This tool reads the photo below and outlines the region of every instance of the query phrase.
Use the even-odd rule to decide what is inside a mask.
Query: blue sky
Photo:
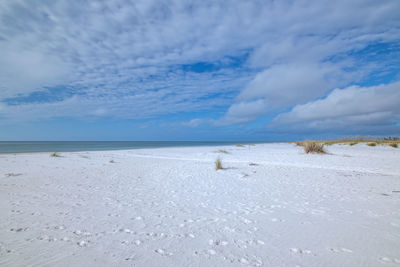
[[[243,140],[283,141],[310,138],[333,138],[358,135],[371,136],[400,135],[400,0],[324,1],[206,1],[126,1],[2,0],[0,4],[0,140]]]

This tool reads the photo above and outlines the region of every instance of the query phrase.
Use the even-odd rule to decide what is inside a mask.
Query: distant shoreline
[[[208,146],[240,145],[258,144],[267,143],[272,143],[274,142],[258,141],[252,141],[248,142],[244,141],[231,142],[231,141],[226,142],[212,141],[0,141],[0,154],[42,153],[56,152],[74,152],[97,151],[129,150],[134,149],[157,148],[187,147]]]

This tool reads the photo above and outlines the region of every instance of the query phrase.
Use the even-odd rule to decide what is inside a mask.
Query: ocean
[[[259,143],[261,142],[214,142],[192,141],[0,141],[0,154],[11,153],[43,152],[60,152],[83,151],[119,150],[131,149],[150,148],[175,147],[200,146],[213,146],[239,144]]]

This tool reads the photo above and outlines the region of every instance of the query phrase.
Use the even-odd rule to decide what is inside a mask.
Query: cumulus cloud
[[[255,119],[261,114],[267,113],[274,110],[287,107],[293,105],[306,102],[310,99],[323,96],[329,89],[332,85],[328,77],[330,70],[324,67],[319,67],[315,65],[282,64],[275,65],[257,74],[256,76],[237,97],[237,102],[231,105],[221,123],[241,123],[250,121]]]
[[[399,124],[400,116],[400,81],[395,83],[366,87],[352,86],[342,89],[335,89],[325,98],[300,105],[295,106],[290,112],[280,114],[272,121],[269,127],[275,127],[290,126],[294,129],[297,127],[306,127],[314,129],[332,130],[333,129],[342,129],[348,127],[369,127],[371,128],[385,126],[395,126]]]
[[[290,8],[283,21],[277,20],[278,25],[281,21],[293,22],[285,27],[279,27],[280,33],[270,32],[271,38],[256,48],[249,58],[248,65],[261,69],[240,93],[221,120],[222,123],[231,124],[248,122],[256,119],[262,115],[280,111],[319,98],[334,88],[345,86],[351,83],[357,83],[376,73],[398,72],[392,67],[399,63],[396,50],[390,52],[392,58],[388,58],[382,54],[380,58],[368,59],[371,51],[362,51],[363,57],[356,53],[365,49],[372,43],[398,42],[397,32],[392,25],[399,25],[400,21],[392,10],[400,11],[400,6],[392,1],[378,3],[371,1],[369,6],[360,6],[361,2],[339,2],[332,3],[311,3],[303,5],[296,2],[292,5],[297,7],[296,11]],[[351,14],[352,10],[358,10],[357,15]]]

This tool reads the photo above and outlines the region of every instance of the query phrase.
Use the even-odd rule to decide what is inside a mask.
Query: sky
[[[79,1],[57,0],[1,0],[0,5],[0,140],[132,140],[237,141],[242,140],[265,141],[279,141],[356,136],[400,136],[400,1],[396,0],[269,0],[157,1],[147,0]]]

